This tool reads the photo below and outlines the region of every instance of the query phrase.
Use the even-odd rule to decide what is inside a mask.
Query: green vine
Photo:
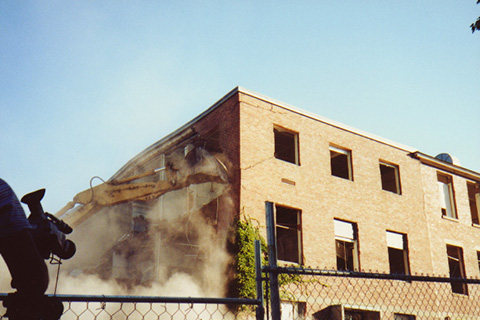
[[[247,219],[237,221],[236,230],[236,239],[235,244],[237,251],[235,265],[236,276],[235,277],[237,296],[245,298],[256,298],[256,281],[255,264],[254,241],[259,239],[261,243],[262,259],[262,265],[266,265],[266,259],[267,247],[265,239],[261,235],[258,227],[254,226],[251,219],[247,218]]]
[[[251,218],[245,217],[241,219],[236,222],[235,254],[235,275],[233,283],[233,296],[256,299],[256,281],[254,243],[255,240],[260,240],[262,255],[262,265],[268,265],[267,254],[267,244],[264,238],[261,234],[258,227]],[[303,280],[301,276],[296,274],[279,274],[279,286],[284,288],[291,283],[302,284]],[[286,289],[281,291],[288,296]],[[264,273],[263,277],[268,277]]]

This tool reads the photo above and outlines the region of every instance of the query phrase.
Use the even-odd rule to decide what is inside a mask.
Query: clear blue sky
[[[480,15],[480,7],[474,0],[456,1],[189,1],[26,1],[0,0],[0,176],[10,183],[19,196],[39,188],[48,188],[43,204],[46,211],[56,212],[78,192],[88,188],[90,178],[97,175],[107,180],[126,162],[147,147],[196,116],[233,88],[240,86],[308,111],[415,148],[430,155],[447,152],[459,158],[464,167],[480,172],[480,32],[472,34],[468,26]]]

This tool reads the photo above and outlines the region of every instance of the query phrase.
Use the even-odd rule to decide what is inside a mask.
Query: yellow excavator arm
[[[153,182],[135,182],[135,181],[148,176],[154,175],[157,172],[154,170],[119,181],[117,180],[108,181],[78,193],[74,198],[72,202],[70,202],[55,215],[60,218],[73,227],[84,221],[104,207],[132,201],[148,201],[159,197],[168,192],[181,189],[189,186],[193,184],[199,184],[209,182],[214,182],[224,184],[228,183],[226,178],[225,167],[216,159],[218,167],[213,170],[195,172],[195,170],[190,171],[179,178],[178,170],[172,169],[169,165],[166,169],[166,180],[161,180]]]

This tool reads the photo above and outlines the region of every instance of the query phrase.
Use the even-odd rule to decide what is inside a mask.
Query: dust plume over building
[[[155,156],[141,166],[128,166],[127,174],[85,191],[84,194],[89,203],[82,203],[63,214],[63,218],[74,225],[74,232],[70,238],[77,244],[77,253],[71,260],[64,262],[57,292],[63,294],[125,294],[177,296],[224,296],[226,288],[227,271],[231,258],[226,249],[231,223],[233,203],[230,197],[230,186],[228,176],[228,162],[218,153],[207,151],[206,144],[190,139],[186,144]],[[74,201],[80,201],[82,195]]]

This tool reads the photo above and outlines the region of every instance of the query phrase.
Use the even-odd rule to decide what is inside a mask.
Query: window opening
[[[447,245],[447,252],[449,268],[451,278],[465,278],[465,269],[463,257],[463,248],[454,246]],[[452,292],[461,294],[468,295],[468,288],[466,283],[459,283],[451,282]]]
[[[290,208],[277,205],[276,208],[276,222],[277,258],[280,260],[301,264],[302,251],[301,248],[301,219],[300,210]]]
[[[386,232],[387,238],[387,243],[389,259],[390,273],[393,274],[397,274],[408,275],[409,273],[408,251],[407,240],[406,235],[404,234],[388,231]]]
[[[330,149],[331,175],[350,180],[353,180],[351,160],[351,151],[331,146],[330,145]]]
[[[480,251],[477,251],[477,261],[479,269],[480,272]]]
[[[275,152],[275,158],[295,164],[299,165],[299,158],[298,137],[298,133],[279,128],[274,128]]]
[[[377,311],[371,311],[355,309],[350,309],[345,308],[344,311],[344,319],[347,320],[380,320],[380,313]]]
[[[305,319],[306,311],[306,303],[304,302],[290,301],[281,301],[281,320],[289,320],[293,319],[297,320],[301,320]]]
[[[437,174],[439,190],[441,208],[442,216],[457,219],[457,216],[455,208],[454,195],[453,184],[451,176],[441,174]]]
[[[356,224],[348,222],[335,219],[334,221],[335,237],[336,254],[337,266],[337,270],[344,271],[352,271],[359,270],[358,251]]]
[[[401,194],[399,171],[398,165],[396,165],[380,162],[380,168],[382,188],[383,190],[392,192],[394,193]]]
[[[404,314],[395,313],[394,316],[394,320],[415,320],[415,316],[414,315]]]
[[[480,224],[479,215],[480,217],[480,193],[477,186],[473,183],[469,182],[467,182],[467,186],[469,203],[470,207],[472,222],[474,224]]]

